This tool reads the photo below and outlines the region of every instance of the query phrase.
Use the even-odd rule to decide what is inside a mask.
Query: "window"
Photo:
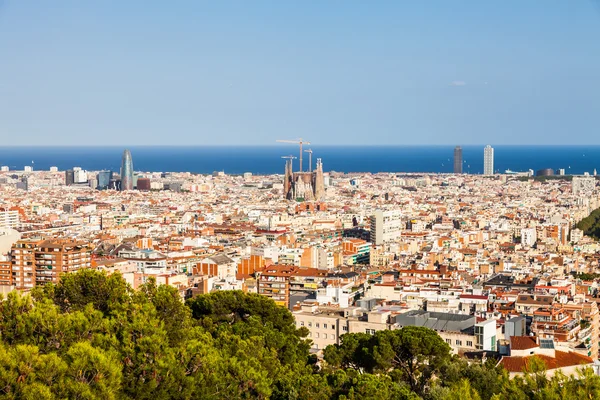
[[[305,325],[303,320],[302,322],[301,320],[300,325],[300,326],[304,326]]]
[[[457,345],[462,345],[462,341],[460,340],[456,340],[455,343]]]
[[[466,345],[469,347],[472,347],[473,346],[473,342],[471,341],[466,341]]]
[[[312,322],[308,322],[308,327],[312,327]]]
[[[331,329],[334,330],[336,329],[334,324],[333,326],[332,324]]]
[[[373,335],[376,332],[375,329],[366,329],[366,333],[369,334]]]
[[[325,332],[323,335],[324,340],[325,339],[327,339],[327,335]]]
[[[328,328],[326,327],[328,327],[326,323],[324,323],[323,328],[326,329]]]
[[[335,340],[336,336],[335,338],[335,334],[332,334],[331,337],[332,340]]]
[[[319,334],[317,331],[315,334],[315,338],[319,338]]]
[[[320,323],[317,322],[315,325],[316,328],[320,328]]]
[[[343,326],[343,331],[346,331],[347,333],[348,329],[347,326]]]
[[[451,344],[451,339],[446,339],[446,342],[449,344]]]

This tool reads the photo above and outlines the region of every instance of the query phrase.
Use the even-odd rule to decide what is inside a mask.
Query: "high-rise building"
[[[109,188],[109,186],[110,182],[113,177],[113,175],[112,171],[108,170],[106,171],[102,171],[98,172],[97,177],[97,184],[98,184],[97,188],[101,190]]]
[[[484,149],[484,175],[493,175],[494,173],[494,149],[489,145],[487,145]]]
[[[456,146],[454,150],[454,165],[453,172],[456,174],[462,174],[463,170],[463,164],[462,149],[460,146]]]
[[[133,190],[134,186],[133,179],[133,164],[131,155],[130,150],[126,149],[123,154],[122,158],[121,175],[121,191],[129,190]]]
[[[70,169],[72,170],[66,170],[65,173],[65,185],[70,186],[74,184],[75,180],[75,174],[74,170]]]

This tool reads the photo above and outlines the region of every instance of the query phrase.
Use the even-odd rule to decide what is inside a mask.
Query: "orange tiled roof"
[[[525,350],[538,347],[535,339],[531,337],[525,336],[512,336],[510,339],[510,346],[512,350]]]
[[[527,368],[532,357],[537,357],[543,361],[548,370],[567,367],[571,366],[591,364],[593,362],[592,358],[572,352],[565,352],[556,350],[555,353],[555,357],[551,357],[544,355],[538,355],[522,357],[503,357],[499,364],[503,366],[508,372],[524,372]]]

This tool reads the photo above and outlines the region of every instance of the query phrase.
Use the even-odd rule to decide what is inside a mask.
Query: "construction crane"
[[[297,157],[290,155],[288,156],[282,156],[281,158],[283,159],[290,160],[290,163],[294,163],[293,162],[292,160],[297,158]],[[293,172],[293,167],[292,170]]]
[[[308,149],[303,151],[309,154],[309,163],[308,172],[312,172],[312,153],[313,153],[312,149]]]
[[[303,151],[302,146],[303,148],[303,144],[311,144],[310,142],[306,141],[305,141],[301,138],[300,138],[296,140],[276,140],[276,142],[285,143],[299,144],[300,151],[299,154],[299,162],[300,166],[299,168],[299,172],[302,172],[303,164],[302,159]]]

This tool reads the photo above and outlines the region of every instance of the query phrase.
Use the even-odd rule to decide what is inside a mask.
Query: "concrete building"
[[[463,162],[462,149],[460,146],[456,146],[454,150],[453,168],[453,172],[456,174],[462,174],[463,172]]]
[[[58,283],[62,274],[76,271],[80,269],[91,267],[91,256],[90,249],[84,244],[67,239],[52,239],[46,240],[34,238],[30,239],[21,239],[14,244],[11,250],[11,257],[12,285],[19,289],[30,289],[37,285],[42,285],[49,282]]]
[[[477,324],[475,315],[471,315],[437,312],[429,312],[421,310],[413,310],[396,316],[395,321],[399,328],[406,326],[420,326],[429,328],[435,330],[449,345],[455,353],[460,353],[466,351],[497,351],[496,328],[496,321],[491,319]]]
[[[494,173],[494,149],[489,145],[487,145],[484,149],[484,175],[493,175]]]
[[[73,168],[73,182],[77,184],[87,183],[88,179],[88,176],[86,171],[78,167],[74,167],[76,168]]]
[[[14,229],[20,226],[20,219],[19,212],[15,210],[10,210],[8,211],[0,211],[0,229],[4,229],[9,228]]]
[[[532,246],[536,243],[537,239],[537,232],[535,228],[523,228],[525,229],[521,229],[521,242],[523,245]]]
[[[401,218],[403,214],[398,210],[388,210],[390,211],[377,210],[370,218],[370,240],[373,245],[378,246],[388,242],[392,242],[400,238],[403,227]]]

